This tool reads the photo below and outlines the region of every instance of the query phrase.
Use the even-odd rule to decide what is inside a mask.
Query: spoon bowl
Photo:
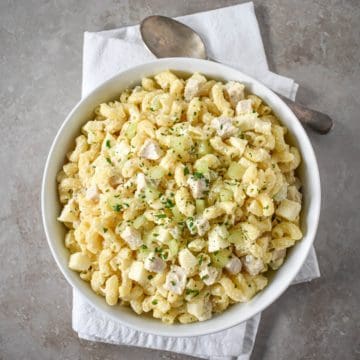
[[[188,57],[202,59],[207,59],[206,49],[203,41],[197,33],[189,27],[171,18],[157,15],[145,18],[140,25],[140,30],[142,38],[149,50],[159,58],[178,57]]]

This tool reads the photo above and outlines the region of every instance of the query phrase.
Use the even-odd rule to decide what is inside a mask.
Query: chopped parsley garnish
[[[158,304],[158,300],[156,299],[155,298],[152,302],[153,305],[157,305]]]
[[[148,275],[147,279],[149,280],[153,279],[153,275],[149,274],[151,275]]]
[[[146,250],[148,248],[144,243],[142,246],[141,244],[141,249]]]
[[[110,158],[107,157],[106,160],[110,165],[113,165],[110,159]]]
[[[103,232],[105,233],[109,230],[107,228],[103,228]]]
[[[184,175],[188,175],[190,172],[188,167],[186,166],[185,165],[184,171]]]
[[[174,286],[176,285],[176,281],[172,280],[172,281],[169,282]]]
[[[195,296],[199,295],[199,290],[195,289],[191,289],[187,288],[185,291],[186,295],[190,295],[190,294],[194,296],[192,297],[197,297]]]
[[[110,140],[106,140],[106,146],[107,148],[111,148]]]
[[[167,199],[165,204],[165,208],[170,208],[174,207],[175,204],[169,199]]]
[[[199,265],[201,265],[203,261],[203,255],[200,255],[198,262]]]
[[[157,214],[154,216],[160,219],[166,218],[167,217],[166,214]]]
[[[115,204],[117,205],[113,205],[112,207],[114,211],[119,212],[122,210],[122,205],[120,204]]]
[[[196,179],[201,179],[205,176],[200,172],[194,172],[193,177]]]
[[[210,275],[205,275],[200,278],[203,280],[204,280],[210,277],[208,276]]]

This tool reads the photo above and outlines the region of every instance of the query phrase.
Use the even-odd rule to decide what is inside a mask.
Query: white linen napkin
[[[223,360],[228,359],[249,360],[253,348],[260,319],[260,314],[233,328],[214,334],[189,338],[166,337],[148,334],[128,328],[109,318],[89,304],[75,289],[73,295],[73,329],[78,333],[79,337],[84,339],[122,345],[144,347],[182,353],[206,359]],[[273,73],[269,70],[252,2],[243,4],[177,18],[198,32],[206,42],[210,57],[240,70],[252,76],[274,90],[294,100],[298,86],[293,80]],[[142,43],[139,31],[139,26],[132,26],[124,28],[96,33],[85,32],[84,37],[82,96],[86,95],[95,87],[117,73],[128,68],[154,59]],[[293,284],[312,280],[320,276],[318,264],[315,252],[312,248],[304,265],[295,279]]]

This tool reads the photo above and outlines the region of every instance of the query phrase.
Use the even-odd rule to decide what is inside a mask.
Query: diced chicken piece
[[[249,274],[253,276],[258,274],[264,269],[264,265],[261,259],[255,258],[254,256],[250,255],[246,255],[241,259],[244,267]]]
[[[236,108],[236,114],[239,115],[248,113],[252,113],[253,109],[252,108],[252,101],[249,99],[245,100],[242,100],[237,103]]]
[[[229,137],[235,134],[237,130],[237,129],[233,124],[232,120],[230,118],[226,117],[217,117],[219,118],[214,118],[211,122],[211,127],[213,127],[216,131],[219,136],[224,139]]]
[[[159,145],[156,141],[149,139],[147,139],[141,148],[139,153],[140,157],[151,160],[157,160],[161,157],[162,153],[162,152]]]
[[[196,269],[198,262],[197,258],[193,255],[189,249],[185,248],[180,251],[178,256],[178,260],[180,265],[185,271],[187,275],[193,275]]]
[[[272,253],[272,257],[271,261],[277,261],[285,257],[286,253],[286,249],[281,249],[279,250],[274,250]]]
[[[210,285],[214,284],[219,274],[219,270],[216,268],[212,266],[206,266],[200,271],[199,275],[201,279],[205,284],[206,285],[210,286]]]
[[[284,259],[286,255],[286,249],[282,249],[278,250],[274,250],[272,253],[272,256],[270,264],[270,267],[274,270],[278,269],[283,263]]]
[[[201,298],[196,298],[190,302],[187,303],[187,312],[194,316],[200,321],[204,321],[211,318],[212,314],[212,304],[209,299],[208,297],[199,297]]]
[[[231,258],[225,266],[226,270],[231,274],[237,274],[241,271],[242,265],[241,261],[238,257],[234,256],[231,257]]]
[[[94,202],[98,202],[99,201],[99,197],[100,193],[98,187],[95,185],[91,185],[86,191],[86,199]]]
[[[142,244],[141,233],[137,230],[130,226],[126,226],[125,228],[120,235],[129,246],[131,250],[135,250],[141,246]]]
[[[140,284],[144,286],[147,283],[148,273],[144,266],[144,263],[140,261],[135,261],[131,264],[128,275],[129,279],[133,280]]]
[[[173,265],[170,270],[166,277],[166,280],[164,286],[165,289],[174,293],[180,295],[182,294],[185,288],[186,282],[186,272],[183,268],[179,267],[181,266]]]
[[[82,271],[86,271],[90,268],[91,264],[91,262],[88,256],[87,255],[80,252],[76,252],[78,253],[71,254],[70,257],[68,265],[70,269],[80,272]]]
[[[195,219],[195,220],[191,217],[186,220],[186,224],[189,230],[192,235],[198,234],[200,236],[204,236],[210,228],[209,220],[204,217],[200,216]]]
[[[147,185],[145,175],[142,173],[138,173],[136,178],[137,186],[137,193],[141,192]]]
[[[225,89],[229,97],[230,102],[233,107],[236,107],[237,103],[242,100],[243,100],[245,95],[244,94],[245,86],[242,84],[238,82],[233,81],[229,81],[225,86]]]
[[[227,239],[229,234],[225,226],[221,225],[217,225],[209,232],[208,237],[208,251],[210,252],[214,252],[227,247],[231,244],[229,242]]]
[[[210,225],[208,220],[205,218],[201,216],[194,221],[194,222],[196,230],[199,236],[204,236],[209,229],[210,229]]]
[[[166,264],[155,252],[151,252],[146,258],[144,262],[144,266],[146,270],[153,272],[159,273],[163,272],[166,266]]]
[[[187,181],[188,184],[190,188],[193,198],[197,199],[200,198],[204,197],[204,196],[209,189],[208,182],[204,177],[198,179],[193,176],[191,176]]]
[[[185,100],[189,102],[190,100],[198,95],[202,87],[206,82],[206,78],[203,76],[199,74],[195,73],[192,77],[187,80],[185,85],[184,94]]]
[[[128,154],[129,154],[131,149],[128,143],[124,140],[122,140],[114,146],[114,152],[117,158],[120,158],[121,160],[125,159]]]

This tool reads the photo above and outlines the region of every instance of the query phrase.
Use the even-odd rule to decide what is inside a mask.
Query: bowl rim
[[[70,285],[75,289],[95,308],[112,319],[130,328],[154,335],[183,337],[198,336],[210,334],[234,327],[258,314],[268,307],[284,293],[303,265],[308,255],[315,238],[319,222],[321,203],[321,190],[319,170],[314,150],[304,129],[293,112],[279,96],[270,89],[255,79],[230,66],[206,60],[179,57],[177,58],[163,58],[141,64],[119,72],[93,89],[74,106],[61,125],[51,145],[46,161],[43,174],[41,189],[41,207],[42,219],[47,241],[54,259],[62,273]],[[51,235],[52,231],[45,210],[47,200],[46,185],[55,179],[50,178],[49,167],[57,144],[64,130],[81,106],[95,94],[104,90],[111,84],[132,73],[138,73],[140,81],[143,69],[162,65],[171,70],[177,71],[176,67],[180,67],[179,62],[184,65],[188,64],[197,65],[200,69],[202,65],[217,67],[220,75],[229,70],[238,74],[243,80],[261,89],[268,96],[272,103],[271,107],[281,108],[285,109],[294,127],[292,134],[301,145],[301,149],[306,150],[307,166],[311,166],[311,172],[310,176],[315,192],[315,196],[309,202],[314,218],[312,218],[312,226],[307,228],[307,235],[309,239],[302,247],[302,252],[297,254],[298,260],[291,273],[283,283],[274,290],[271,299],[258,306],[255,311],[251,311],[240,319],[235,318],[225,322],[221,321],[221,315],[226,312],[217,315],[215,323],[210,329],[203,326],[200,330],[195,324],[203,324],[209,321],[184,325],[183,324],[167,325],[159,322],[159,327],[148,327],[144,328],[111,313],[108,304],[104,307],[95,301],[95,297],[100,297],[96,294],[86,294],[84,289],[76,284],[70,276],[71,270],[61,264],[60,255],[56,250]]]

